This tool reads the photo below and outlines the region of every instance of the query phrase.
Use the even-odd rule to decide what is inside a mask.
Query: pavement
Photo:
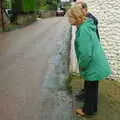
[[[120,83],[115,81],[108,80],[104,80],[99,83],[99,89],[98,110],[97,114],[91,117],[81,117],[76,115],[75,113],[75,109],[78,108],[83,107],[84,103],[83,101],[76,101],[75,96],[80,90],[81,89],[83,88],[84,84],[84,80],[82,79],[77,75],[74,75],[70,78],[72,78],[72,83],[71,81],[72,88],[73,104],[73,120],[119,120],[120,116]]]
[[[10,32],[0,33],[0,120],[70,120],[72,113],[72,99],[68,96],[66,91],[65,86],[64,80],[68,73],[68,61],[66,61],[68,56],[68,42],[70,39],[70,33],[69,29],[70,27],[66,18],[64,17],[55,17],[41,20],[40,20],[30,25],[20,29]]]

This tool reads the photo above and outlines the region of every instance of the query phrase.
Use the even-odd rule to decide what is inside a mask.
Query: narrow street
[[[57,18],[51,18],[43,20],[39,20],[36,22],[24,28],[14,31],[0,34],[0,120],[70,120],[69,116],[71,104],[65,109],[64,101],[68,100],[70,104],[71,102],[69,98],[63,98],[66,97],[65,89],[63,93],[59,91],[53,95],[53,91],[49,89],[45,88],[46,84],[50,84],[44,81],[48,81],[51,76],[51,72],[54,64],[56,64],[56,57],[55,57],[57,50],[59,50],[63,43],[63,41],[66,31],[69,27],[66,17],[59,17]],[[61,94],[63,101],[61,100],[61,97],[54,97]],[[57,76],[54,80],[58,82]],[[61,105],[60,105],[59,101],[63,102]],[[58,71],[58,75],[59,73],[61,71]]]

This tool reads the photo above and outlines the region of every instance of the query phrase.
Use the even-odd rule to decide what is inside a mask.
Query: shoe
[[[98,113],[96,112],[90,114],[86,114],[86,117],[90,118],[96,115]]]
[[[97,114],[97,111],[93,112],[86,113],[83,107],[83,112],[85,112],[85,114],[87,117],[91,117]]]
[[[82,89],[75,97],[76,100],[79,101],[84,101],[85,99],[85,89]]]
[[[85,116],[85,112],[84,114],[83,109],[76,109],[76,114],[81,116]]]

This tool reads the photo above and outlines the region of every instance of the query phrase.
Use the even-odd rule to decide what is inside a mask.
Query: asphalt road
[[[68,27],[68,23],[66,18],[62,17],[57,17],[59,18],[51,18],[43,20],[40,20],[24,28],[9,32],[1,34],[0,35],[0,120],[65,120],[63,119],[68,120],[62,116],[58,113],[54,114],[56,112],[55,106],[59,106],[56,103],[56,99],[53,99],[55,95],[49,94],[49,90],[45,90],[43,86],[44,80],[50,64],[49,62],[50,60],[54,55],[59,44],[62,44],[63,37],[65,36],[65,29]],[[60,112],[60,109],[58,110]]]

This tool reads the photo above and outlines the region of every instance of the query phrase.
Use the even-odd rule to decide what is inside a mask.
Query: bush
[[[15,14],[26,13],[35,12],[37,8],[37,1],[39,0],[12,0],[12,5],[13,11]]]

